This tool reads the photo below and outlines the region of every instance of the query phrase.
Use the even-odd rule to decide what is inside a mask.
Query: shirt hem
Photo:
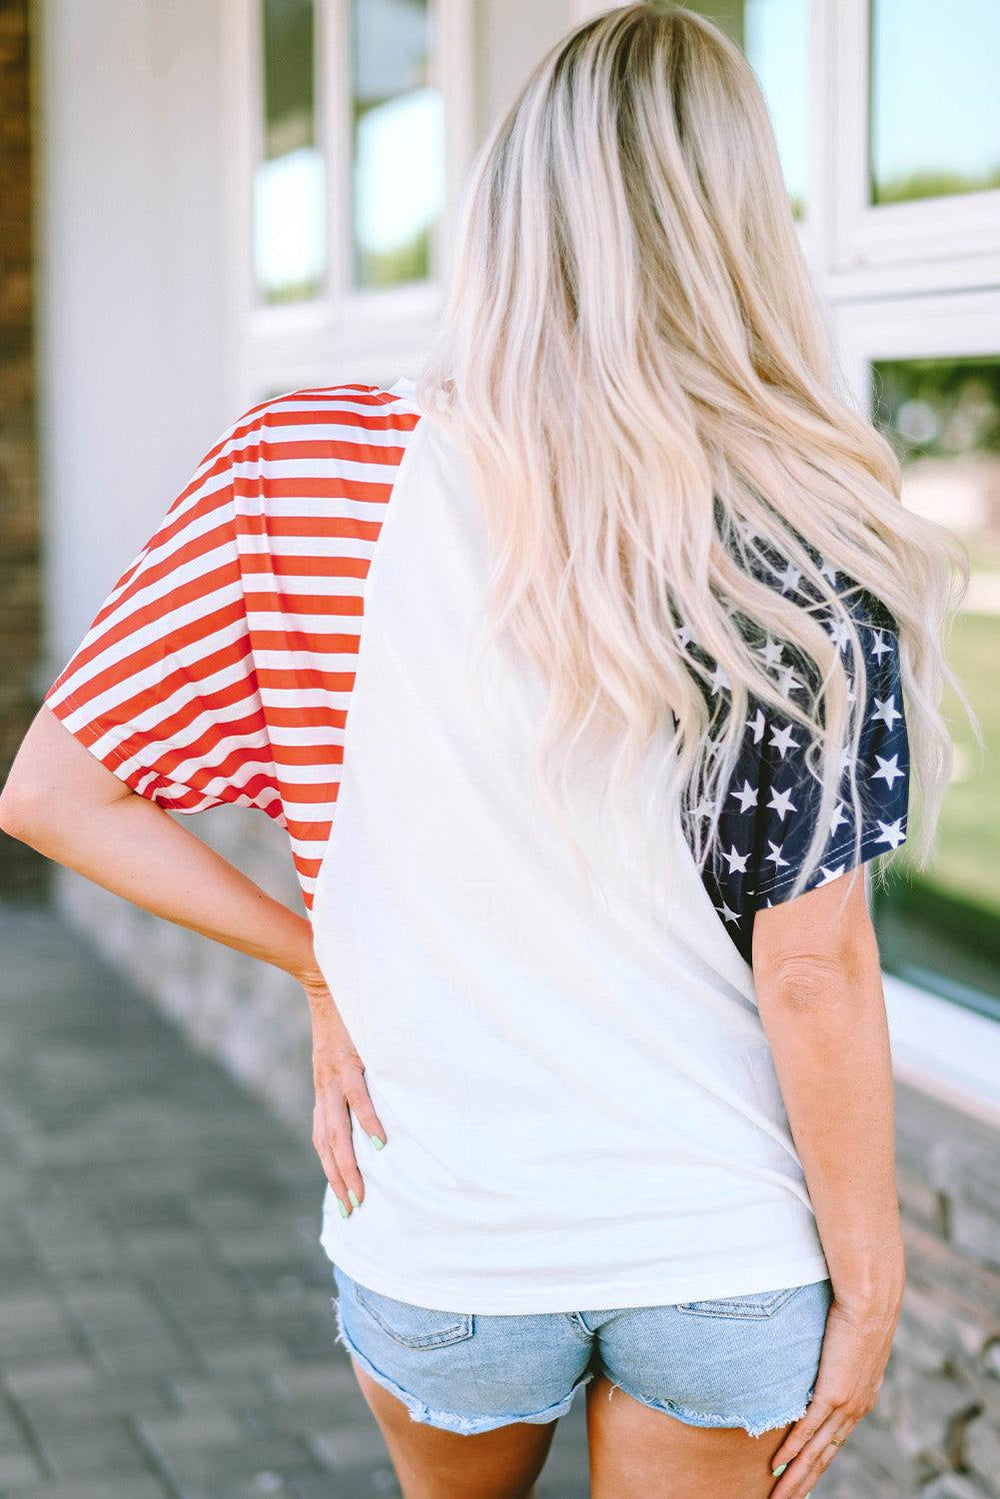
[[[373,1292],[429,1309],[487,1315],[564,1313],[585,1310],[665,1305],[748,1294],[809,1284],[829,1278],[829,1271],[824,1255],[811,1255],[799,1259],[750,1267],[742,1266],[709,1274],[669,1272],[632,1281],[617,1275],[600,1282],[563,1279],[543,1287],[529,1268],[521,1272],[525,1284],[503,1291],[474,1282],[430,1280],[408,1274],[404,1278],[352,1254],[323,1233],[319,1241],[330,1262]]]

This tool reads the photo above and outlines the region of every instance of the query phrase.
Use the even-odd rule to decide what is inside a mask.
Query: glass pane
[[[805,210],[809,143],[809,0],[743,0],[744,51],[762,83],[774,126],[783,170],[795,217],[801,217]]]
[[[1000,187],[1000,110],[997,106],[996,58],[1000,55],[1000,4],[995,0],[951,0],[946,6],[938,0],[871,0],[870,139],[871,201],[878,204],[955,194]]]
[[[434,75],[433,10],[426,0],[352,0],[353,233],[355,285],[381,287],[424,279],[432,272],[432,241],[444,201],[444,138],[442,96]]]
[[[770,111],[794,215],[801,218],[806,200],[809,136],[809,0],[692,0],[687,6],[717,24],[744,52],[759,77]]]
[[[318,294],[326,272],[326,197],[325,164],[318,146],[315,91],[315,5],[312,0],[261,0],[263,109],[262,130],[263,149],[254,184],[254,262],[259,295],[267,302],[302,300]]]
[[[968,911],[970,923],[992,919],[1000,941],[1000,696],[996,693],[997,663],[1000,658],[1000,358],[885,362],[874,365],[876,416],[900,453],[904,468],[903,504],[941,522],[960,535],[970,553],[974,572],[969,594],[949,645],[949,657],[982,723],[986,749],[983,765],[960,703],[946,701],[943,709],[956,740],[956,775],[945,799],[937,855],[931,868],[911,878],[929,894],[937,896],[953,917],[958,907]],[[906,864],[906,846],[899,857]]]

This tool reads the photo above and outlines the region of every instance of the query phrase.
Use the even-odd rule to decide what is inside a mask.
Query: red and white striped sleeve
[[[236,421],[204,457],[186,487],[172,501],[161,523],[111,590],[75,652],[44,695],[44,703],[85,747],[134,791],[175,812],[192,813],[225,803],[258,808],[284,824],[284,813],[256,676],[238,545],[235,477],[244,445],[253,439],[254,411]]]
[[[175,812],[192,813],[223,804],[258,808],[284,827],[307,911],[328,843],[342,776],[346,721],[356,679],[368,574],[400,466],[421,416],[400,389],[348,384],[289,392],[243,414],[208,452],[149,540],[111,590],[77,649],[45,694],[44,702],[75,737],[132,790]]]

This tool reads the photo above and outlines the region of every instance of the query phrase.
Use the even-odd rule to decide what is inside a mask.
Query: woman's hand
[[[902,1298],[902,1277],[898,1287],[874,1301],[835,1296],[828,1315],[814,1395],[804,1415],[792,1428],[772,1460],[772,1468],[779,1476],[770,1499],[804,1499],[837,1455],[853,1428],[876,1405],[898,1320]]]
[[[346,1217],[363,1202],[364,1187],[353,1147],[350,1110],[379,1150],[385,1144],[386,1134],[375,1112],[364,1078],[364,1065],[342,1020],[324,980],[318,975],[300,980],[309,1002],[312,1022],[315,1101],[312,1139],[328,1180],[338,1200],[342,1216]]]

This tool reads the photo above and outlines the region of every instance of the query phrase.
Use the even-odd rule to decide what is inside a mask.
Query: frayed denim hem
[[[471,1417],[433,1409],[405,1390],[376,1368],[361,1352],[346,1333],[338,1297],[334,1296],[330,1298],[336,1313],[337,1340],[356,1361],[366,1374],[406,1406],[411,1420],[462,1435],[475,1435],[513,1424],[544,1424],[554,1421],[567,1414],[577,1393],[593,1376],[592,1371],[585,1374],[562,1400],[540,1411],[532,1413],[477,1417]]]
[[[814,1394],[812,1388],[801,1407],[782,1416],[768,1417],[760,1424],[729,1415],[696,1411],[668,1400],[662,1401],[640,1395],[620,1382],[612,1380],[611,1374],[604,1372],[611,1385],[608,1395],[609,1400],[616,1389],[621,1389],[632,1398],[652,1409],[663,1412],[688,1425],[702,1428],[721,1429],[743,1428],[752,1439],[777,1430],[782,1430],[795,1423],[803,1417]]]

